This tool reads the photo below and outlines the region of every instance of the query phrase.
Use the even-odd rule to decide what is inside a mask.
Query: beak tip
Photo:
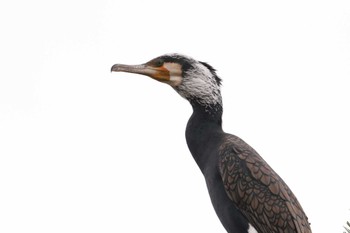
[[[110,71],[112,72],[115,71],[116,65],[114,65],[112,66]]]

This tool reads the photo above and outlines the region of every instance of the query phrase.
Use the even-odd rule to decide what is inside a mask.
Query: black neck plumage
[[[200,104],[197,100],[193,99],[188,101],[192,104],[193,111],[193,115],[191,116],[195,115],[200,118],[199,119],[200,123],[211,123],[211,122],[215,123],[216,122],[221,128],[222,124],[222,119],[223,109],[222,104],[210,104],[206,105]]]
[[[190,101],[193,108],[193,113],[188,122],[186,130],[186,137],[187,143],[192,155],[200,168],[203,172],[208,162],[209,162],[205,152],[209,150],[214,149],[220,141],[223,134],[222,125],[222,114],[223,112],[222,105],[217,104],[215,105],[208,105],[204,106],[195,101]]]

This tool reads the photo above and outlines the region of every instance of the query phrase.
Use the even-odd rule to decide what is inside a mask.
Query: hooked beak
[[[158,81],[165,82],[169,82],[170,78],[170,74],[169,70],[164,67],[165,66],[155,67],[149,64],[133,65],[116,64],[112,66],[111,71],[112,72],[125,72],[139,74],[148,76]]]

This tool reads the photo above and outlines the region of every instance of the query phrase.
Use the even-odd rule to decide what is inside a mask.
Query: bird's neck
[[[186,130],[186,140],[191,153],[196,162],[202,171],[204,170],[210,161],[210,155],[216,151],[218,143],[219,143],[223,133],[222,126],[222,114],[223,110],[221,104],[213,105],[208,105],[204,106],[195,102],[191,102],[193,109],[193,113],[191,117],[188,122]]]

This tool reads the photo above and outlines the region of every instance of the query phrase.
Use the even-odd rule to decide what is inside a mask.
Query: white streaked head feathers
[[[191,63],[189,68],[183,71],[181,83],[174,88],[179,94],[185,98],[190,100],[192,99],[197,101],[202,105],[207,106],[218,105],[222,105],[222,99],[220,91],[220,85],[216,79],[216,74],[211,71],[206,65],[191,58],[187,57],[185,58]]]

